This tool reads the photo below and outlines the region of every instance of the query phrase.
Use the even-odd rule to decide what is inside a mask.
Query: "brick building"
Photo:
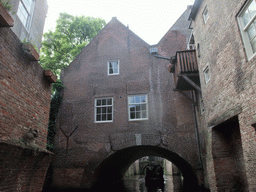
[[[194,80],[193,88],[197,95],[197,117],[201,141],[202,157],[204,168],[204,176],[205,184],[212,191],[256,191],[255,149],[255,132],[256,102],[255,97],[256,83],[255,39],[256,35],[255,28],[256,1],[252,0],[195,0],[191,13],[189,17],[191,21],[190,27],[193,29],[189,43],[196,48],[198,67],[201,85]],[[183,75],[179,66],[181,61],[175,62],[175,70],[174,75],[181,84],[186,87],[189,80],[181,82]],[[178,51],[176,56],[179,57],[180,53]],[[191,81],[193,76],[189,76]]]
[[[28,41],[32,43],[34,45],[40,50],[43,33],[44,25],[48,8],[47,1],[48,0],[10,0],[10,4],[12,5],[12,10],[9,12],[14,20],[15,25],[11,28],[17,36],[18,36],[21,41]]]
[[[121,179],[130,165],[136,160],[144,156],[157,156],[165,158],[173,162],[184,176],[184,187],[196,189],[201,181],[198,177],[201,173],[197,168],[200,163],[197,146],[195,131],[195,120],[193,116],[193,109],[191,104],[180,92],[173,92],[174,86],[173,79],[167,69],[170,61],[161,58],[176,54],[176,50],[185,50],[190,33],[189,24],[187,19],[191,10],[190,6],[160,41],[157,45],[150,46],[114,17],[68,66],[62,71],[61,78],[64,85],[63,99],[58,118],[57,133],[55,137],[55,157],[53,165],[53,186],[58,187],[83,188],[90,188],[97,181],[109,185]]]
[[[25,49],[25,46],[11,29],[9,25],[13,21],[7,11],[0,5],[0,85],[0,168],[1,172],[0,179],[0,192],[19,191],[33,191],[37,192],[42,191],[45,176],[50,163],[52,159],[52,153],[46,150],[47,138],[48,124],[51,96],[51,84],[57,79],[50,70],[44,71],[37,61],[39,56],[37,52],[33,49]]]

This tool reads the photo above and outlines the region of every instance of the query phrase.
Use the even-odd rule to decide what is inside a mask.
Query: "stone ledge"
[[[233,108],[228,110],[221,114],[217,117],[208,122],[208,127],[211,128],[212,128],[218,125],[235,116],[241,113],[242,111],[242,107],[239,105]]]
[[[45,70],[44,73],[45,78],[51,83],[55,83],[57,81],[57,77],[55,76],[51,70]]]

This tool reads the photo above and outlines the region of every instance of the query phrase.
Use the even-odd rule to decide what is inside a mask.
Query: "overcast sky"
[[[48,0],[48,4],[49,8],[45,24],[44,33],[50,30],[54,30],[59,13],[63,12],[67,12],[69,14],[79,16],[81,15],[93,17],[99,17],[103,19],[108,23],[112,17],[117,17],[117,19],[125,25],[129,25],[130,29],[150,45],[157,44],[164,35],[170,28],[174,23],[186,9],[188,5],[192,5],[195,0],[77,0],[73,1],[67,0]]]

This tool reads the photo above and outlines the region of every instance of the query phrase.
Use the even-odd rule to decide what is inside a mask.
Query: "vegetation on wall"
[[[7,11],[11,11],[12,9],[12,5],[11,5],[9,0],[0,0],[0,2],[4,7]]]
[[[61,70],[69,65],[73,60],[82,50],[97,34],[105,25],[106,23],[105,21],[99,18],[88,17],[82,16],[73,16],[66,13],[60,13],[59,19],[57,20],[56,27],[55,31],[50,31],[44,34],[44,39],[42,43],[41,53],[40,58],[40,63],[44,69],[50,69],[58,78],[57,82],[53,84],[52,93],[49,122],[48,126],[47,147],[48,150],[52,150],[54,146],[53,147],[55,132],[55,126],[56,120],[61,103],[62,98],[61,95],[61,91],[63,88],[60,78],[60,74]]]

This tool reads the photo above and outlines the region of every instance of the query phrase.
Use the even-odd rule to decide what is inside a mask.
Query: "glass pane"
[[[101,100],[97,100],[97,104],[95,105],[100,106],[101,106]]]
[[[106,107],[102,107],[102,113],[106,113]]]
[[[135,96],[135,103],[140,103],[140,96]]]
[[[118,74],[118,68],[114,68],[114,72],[112,73],[117,74]]]
[[[97,115],[96,121],[101,121],[101,115]]]
[[[146,95],[142,95],[144,96],[141,96],[141,101],[142,103],[146,103]]]
[[[113,66],[111,62],[109,62],[109,74],[113,74]]]
[[[112,107],[108,107],[107,110],[108,113],[112,113]]]
[[[248,8],[250,15],[251,20],[255,15],[256,13],[256,4],[254,0],[253,0],[249,7]]]
[[[129,98],[129,103],[134,103],[134,97],[132,96],[130,97]]]
[[[106,114],[103,114],[102,117],[102,121],[106,121]]]
[[[147,118],[147,113],[148,112],[144,111],[142,113],[142,118]]]
[[[252,39],[253,39],[256,34],[256,32],[254,24],[251,24],[247,31],[249,36],[250,41]]]
[[[136,119],[140,118],[141,116],[140,117],[140,112],[136,112]]]
[[[130,107],[130,111],[135,111],[135,105],[131,105]]]
[[[254,54],[256,51],[256,38],[254,38],[251,42],[251,44],[253,52]]]
[[[143,104],[142,106],[141,104],[142,110],[146,110],[146,104]]]
[[[246,26],[250,20],[250,16],[248,10],[246,10],[242,16],[242,21],[243,19],[244,26]]]
[[[118,68],[118,64],[115,60],[113,63],[112,61],[113,68]]]
[[[135,119],[135,114],[136,113],[132,112],[130,114],[130,119]]]
[[[108,99],[107,101],[107,105],[112,105],[112,99]]]
[[[141,110],[141,106],[140,105],[136,105],[136,111],[140,111]]]
[[[102,99],[102,105],[106,105],[106,99]]]
[[[112,120],[112,114],[108,114],[107,116],[107,120]]]
[[[101,108],[97,108],[97,114],[100,114],[101,112]]]
[[[23,2],[29,12],[31,11],[32,4],[32,0],[23,0]]]

